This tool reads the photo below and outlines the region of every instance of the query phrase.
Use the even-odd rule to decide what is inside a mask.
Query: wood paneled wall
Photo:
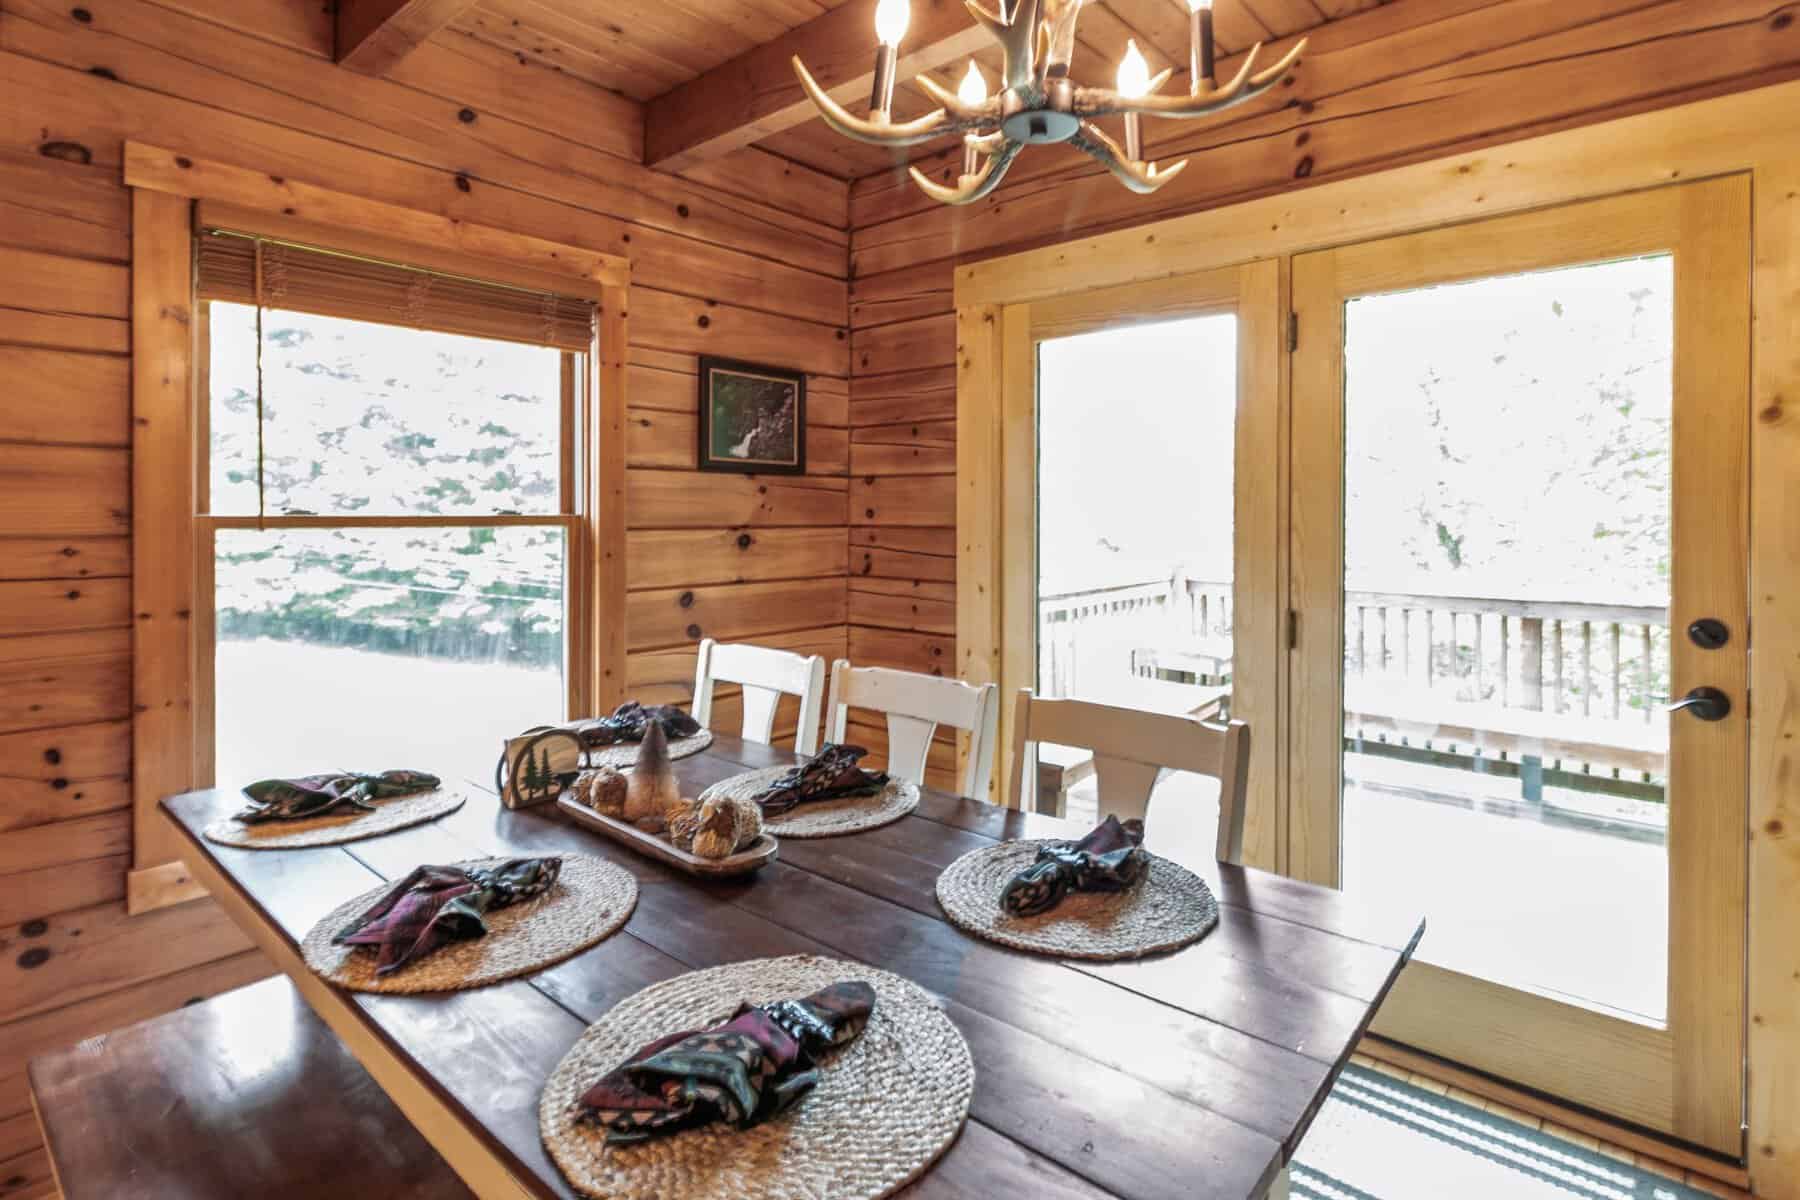
[[[851,573],[849,644],[858,662],[953,672],[955,358],[953,271],[956,264],[1588,123],[1800,76],[1800,7],[1763,0],[1391,0],[1312,31],[1311,49],[1288,86],[1211,122],[1151,122],[1152,153],[1165,161],[1189,155],[1188,171],[1151,198],[1132,195],[1076,151],[1043,147],[1024,154],[997,195],[969,209],[947,209],[926,200],[900,170],[861,179],[852,188]],[[957,150],[919,164],[946,181],[961,160]]]
[[[752,150],[678,178],[639,167],[638,106],[474,42],[422,48],[385,81],[332,67],[328,6],[283,0],[0,0],[0,748],[0,1196],[21,1200],[51,1191],[22,1074],[28,1056],[249,981],[269,967],[209,901],[128,919],[122,902],[130,853],[129,196],[118,180],[122,143],[129,138],[424,210],[625,255],[634,261],[628,460],[629,671],[634,690],[686,699],[699,636],[745,637],[839,657],[846,651],[849,465],[846,185]],[[696,357],[706,352],[798,366],[811,373],[810,475],[795,480],[695,474]],[[739,714],[729,700],[718,709],[722,725]]]

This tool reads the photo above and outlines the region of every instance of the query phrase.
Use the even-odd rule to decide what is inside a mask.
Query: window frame
[[[127,911],[137,914],[204,895],[181,861],[181,836],[157,809],[161,799],[209,783],[213,761],[213,535],[220,528],[561,526],[567,532],[565,674],[570,713],[600,711],[622,700],[625,678],[625,430],[630,262],[617,255],[460,220],[135,143],[125,144],[125,178],[133,193],[133,767],[134,865],[127,878]],[[195,231],[216,226],[594,301],[598,314],[586,353],[564,352],[561,429],[563,485],[557,514],[387,517],[221,517],[208,513],[210,303],[195,296]]]

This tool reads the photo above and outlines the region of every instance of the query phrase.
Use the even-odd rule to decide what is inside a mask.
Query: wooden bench
[[[473,1196],[285,978],[274,978],[33,1060],[29,1067],[30,1090],[64,1200],[311,1200],[378,1196],[388,1200],[464,1200]]]

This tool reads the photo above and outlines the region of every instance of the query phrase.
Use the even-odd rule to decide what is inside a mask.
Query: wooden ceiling
[[[875,0],[339,0],[339,56],[346,64],[376,71],[422,39],[473,39],[646,104],[648,162],[672,168],[686,167],[749,143],[841,178],[857,179],[887,169],[906,156],[842,139],[809,115],[786,62],[798,52],[828,89],[854,111],[867,112],[867,74],[873,60],[872,11]],[[1188,18],[1185,0],[1089,0],[1080,20],[1077,77],[1109,84],[1128,38],[1135,38],[1156,71],[1168,65],[1185,75]],[[940,82],[953,85],[971,52],[994,82],[1000,62],[956,0],[912,0],[914,12],[896,108],[906,117],[929,108],[921,94],[906,82],[920,70],[934,70]],[[1299,33],[1386,0],[1214,0],[1220,55]],[[941,147],[933,144],[913,150],[916,158]]]
[[[450,26],[449,32],[478,38],[637,100],[648,100],[695,78],[838,7],[844,0],[482,0]]]

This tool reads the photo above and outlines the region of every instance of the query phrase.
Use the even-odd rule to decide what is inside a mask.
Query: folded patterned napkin
[[[874,989],[864,981],[836,983],[805,998],[739,1008],[729,1021],[707,1030],[676,1033],[649,1043],[589,1089],[578,1099],[576,1121],[604,1129],[608,1144],[634,1143],[720,1120],[743,1130],[763,1123],[795,1103],[818,1082],[817,1056],[855,1039],[866,1025],[875,1004]]]
[[[488,932],[483,915],[546,892],[556,881],[563,861],[559,857],[513,859],[487,867],[421,866],[387,891],[376,903],[333,937],[334,944],[377,947],[376,976],[385,975],[454,941],[480,937]]]
[[[236,820],[246,823],[314,818],[344,807],[373,811],[372,801],[432,790],[440,786],[441,779],[428,773],[408,770],[389,770],[376,775],[329,773],[300,777],[263,780],[248,785],[242,790],[252,803],[234,816]]]
[[[642,741],[651,723],[659,723],[669,739],[693,736],[702,727],[689,713],[674,705],[645,706],[635,701],[626,701],[609,716],[575,722],[565,727],[588,748],[594,748]]]
[[[1116,816],[1111,816],[1077,842],[1055,842],[1040,846],[1036,861],[1008,882],[1001,895],[1001,908],[1008,914],[1021,917],[1033,916],[1055,909],[1070,891],[1122,892],[1140,881],[1148,869],[1148,853],[1141,848],[1145,834],[1143,821],[1135,819],[1121,823]]]
[[[828,744],[813,759],[788,771],[755,797],[765,816],[777,816],[807,802],[879,793],[888,783],[888,775],[864,770],[857,764],[869,751],[859,746]]]

